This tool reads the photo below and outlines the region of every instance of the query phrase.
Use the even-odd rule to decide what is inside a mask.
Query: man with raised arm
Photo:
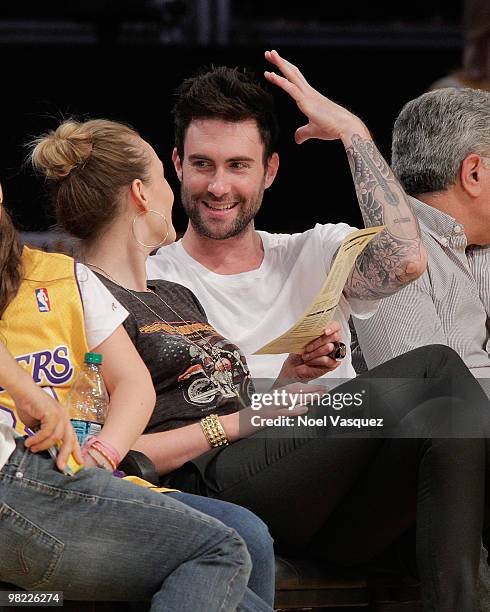
[[[213,326],[244,349],[254,377],[273,379],[279,374],[286,379],[311,378],[319,364],[314,344],[304,355],[291,355],[283,366],[285,355],[252,355],[255,351],[291,327],[320,290],[342,240],[354,229],[345,224],[319,224],[300,235],[272,234],[254,229],[254,218],[261,205],[264,190],[272,184],[278,170],[279,158],[275,150],[276,124],[271,96],[245,71],[220,67],[182,82],[174,109],[176,141],[173,160],[181,185],[182,202],[190,223],[182,240],[161,250],[148,261],[149,278],[166,278],[188,286],[201,301]],[[295,132],[298,145],[309,139],[342,140],[346,150],[359,202],[366,226],[386,225],[386,229],[374,238],[359,257],[347,281],[335,319],[325,333],[329,335],[339,331],[343,341],[349,346],[348,318],[352,312],[362,319],[374,313],[378,299],[391,295],[422,274],[426,265],[426,256],[416,220],[406,195],[377,149],[366,127],[360,119],[311,87],[297,67],[284,59],[275,51],[266,51],[266,59],[282,73],[265,72],[266,79],[289,94],[309,120]],[[328,365],[338,379],[355,376],[349,357],[339,366],[335,359],[322,357],[322,366]]]

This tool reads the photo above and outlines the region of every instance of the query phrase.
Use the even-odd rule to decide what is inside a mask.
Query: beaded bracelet
[[[218,447],[228,445],[229,443],[226,433],[217,414],[211,414],[199,420],[204,434],[211,447]]]

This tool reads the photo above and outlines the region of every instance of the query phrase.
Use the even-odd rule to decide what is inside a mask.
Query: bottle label
[[[71,423],[77,435],[78,440],[81,446],[85,440],[89,436],[95,436],[101,431],[102,425],[96,422],[77,419],[72,419]]]

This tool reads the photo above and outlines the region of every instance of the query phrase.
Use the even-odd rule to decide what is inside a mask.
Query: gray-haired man
[[[481,90],[448,88],[426,93],[406,104],[394,124],[392,151],[392,168],[406,191],[419,220],[422,236],[428,255],[428,267],[423,275],[397,293],[381,301],[377,313],[368,320],[354,319],[361,350],[369,368],[423,345],[438,343],[447,345],[457,351],[490,396],[490,93]],[[483,547],[479,586],[482,611],[490,609],[490,574]]]
[[[490,193],[490,93],[478,90],[447,88],[426,93],[405,105],[395,123],[393,135],[392,168],[408,194],[418,217],[428,255],[428,270],[414,282],[382,301],[375,316],[368,320],[354,320],[361,348],[369,368],[419,346],[437,343],[446,344],[458,352],[472,372],[490,393]]]

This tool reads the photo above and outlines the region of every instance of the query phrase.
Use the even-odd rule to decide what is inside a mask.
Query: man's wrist
[[[348,123],[340,132],[340,138],[346,148],[352,146],[352,138],[356,135],[361,137],[365,139],[372,140],[371,135],[367,127],[361,120],[356,117],[353,121]]]
[[[299,378],[296,373],[295,366],[289,363],[289,356],[283,364],[277,378],[274,382],[272,386],[273,390],[275,388],[286,386],[285,385],[297,382],[301,382],[300,376]]]

